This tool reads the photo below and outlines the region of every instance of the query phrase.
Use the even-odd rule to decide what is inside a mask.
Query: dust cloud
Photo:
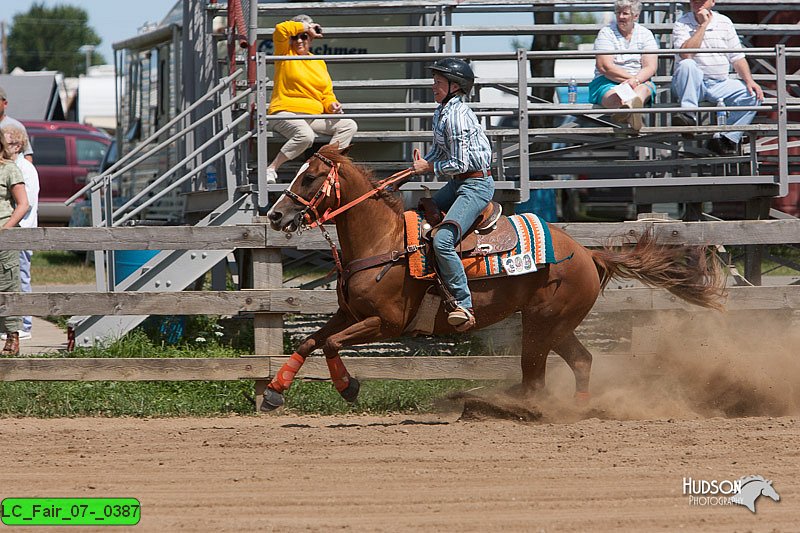
[[[582,404],[573,400],[574,380],[571,370],[564,365],[552,364],[548,366],[546,391],[531,398],[522,399],[497,390],[481,393],[482,404],[489,402],[503,407],[502,412],[518,412],[522,408],[541,413],[540,422],[567,423],[588,418],[623,420],[638,420],[662,418],[697,419],[714,417],[783,416],[800,414],[800,317],[790,312],[750,312],[744,313],[722,313],[710,312],[658,316],[644,345],[649,353],[639,353],[635,356],[594,354],[590,400]],[[482,407],[479,414],[489,416],[490,411]],[[465,410],[466,419],[476,417]]]

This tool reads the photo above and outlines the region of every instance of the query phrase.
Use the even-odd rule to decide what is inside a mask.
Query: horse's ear
[[[348,155],[349,152],[352,146],[353,145],[348,145],[348,146],[338,151],[342,155]]]

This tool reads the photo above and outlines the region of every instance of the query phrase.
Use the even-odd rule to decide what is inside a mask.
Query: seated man
[[[655,74],[657,66],[657,55],[633,53],[642,50],[657,50],[658,45],[651,31],[636,22],[641,10],[641,0],[615,0],[615,21],[599,31],[593,48],[598,51],[618,51],[616,55],[597,55],[595,77],[589,85],[590,102],[608,108],[641,108],[644,102],[655,95],[655,86],[649,79]],[[622,120],[626,120],[636,132],[642,127],[642,115],[637,113],[618,116]]]
[[[741,52],[729,53],[715,53],[679,54],[673,76],[672,91],[678,99],[681,107],[697,107],[700,101],[708,101],[715,104],[722,99],[727,107],[742,106],[752,106],[763,100],[763,92],[760,86],[754,81],[745,55]],[[691,11],[683,15],[673,26],[672,36],[674,48],[716,49],[741,49],[741,42],[731,20],[727,17],[711,10],[716,0],[690,0]],[[707,148],[718,155],[730,155],[737,152],[743,133],[734,131],[717,134],[708,142]],[[730,111],[727,123],[733,125],[746,125],[751,123],[756,111]],[[697,125],[696,117],[687,113],[678,113],[672,117],[672,125],[693,126]],[[729,78],[731,64],[741,80]]]

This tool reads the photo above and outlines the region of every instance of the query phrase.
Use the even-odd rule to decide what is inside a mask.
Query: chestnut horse
[[[359,382],[348,374],[338,353],[342,348],[401,336],[415,315],[431,281],[411,278],[405,256],[403,204],[401,196],[373,178],[371,170],[356,164],[332,145],[324,146],[303,165],[289,187],[267,213],[272,228],[289,233],[319,225],[331,218],[335,221],[345,273],[354,261],[383,255],[386,261],[353,273],[343,282],[341,271],[337,288],[339,309],[321,329],[304,340],[268,386],[261,409],[267,412],[283,404],[283,394],[307,356],[320,347],[326,358],[335,387],[346,400],[354,401],[358,393]],[[696,305],[720,309],[719,299],[724,294],[724,278],[715,255],[705,247],[660,245],[650,231],[641,236],[636,245],[620,249],[587,250],[562,230],[550,226],[555,258],[572,258],[523,275],[470,280],[477,329],[496,323],[519,311],[522,316],[522,393],[534,392],[544,387],[546,360],[551,349],[562,357],[574,372],[577,397],[588,397],[592,356],[573,332],[588,313],[611,278],[637,279],[652,287],[661,287]],[[446,320],[446,313],[440,308],[436,317],[433,334],[450,334],[456,331]],[[387,259],[394,250],[396,261]]]

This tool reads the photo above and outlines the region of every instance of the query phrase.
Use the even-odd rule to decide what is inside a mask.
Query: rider
[[[465,61],[455,58],[446,58],[437,61],[430,68],[433,72],[433,83],[432,88],[434,99],[439,105],[433,114],[433,146],[423,159],[414,160],[413,167],[416,174],[433,173],[439,178],[448,179],[446,183],[433,197],[434,203],[446,213],[444,221],[434,234],[433,246],[443,282],[454,298],[456,307],[448,315],[448,322],[462,332],[475,324],[471,297],[464,268],[455,248],[463,232],[469,228],[492,199],[495,188],[490,169],[492,155],[490,143],[474,112],[464,102],[474,84],[474,73]]]

